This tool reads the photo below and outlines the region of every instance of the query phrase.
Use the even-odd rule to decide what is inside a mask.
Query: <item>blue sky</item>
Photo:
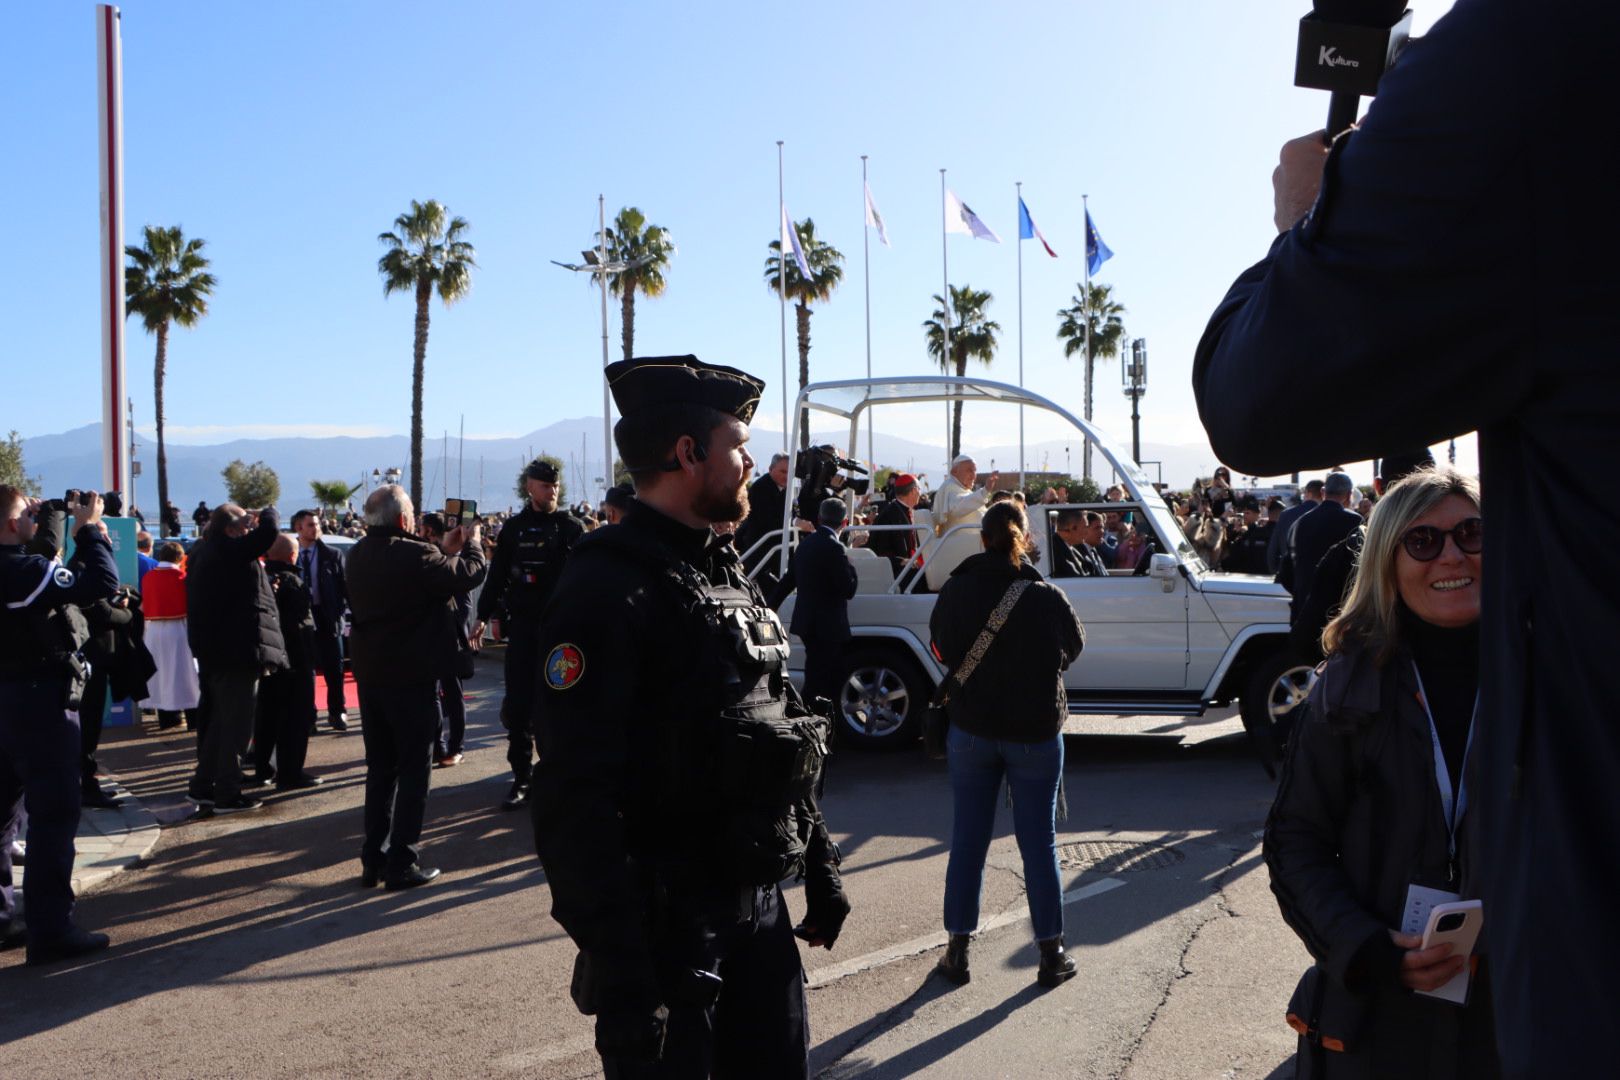
[[[811,8],[748,4],[284,3],[272,5],[136,0],[123,7],[128,238],[149,222],[205,238],[220,283],[207,320],[170,338],[168,420],[175,441],[212,442],[243,434],[402,433],[410,420],[411,300],[381,295],[375,238],[412,199],[438,198],[470,222],[481,265],[470,297],[448,311],[435,303],[427,367],[425,428],[434,435],[466,418],[467,435],[517,435],[564,417],[600,415],[600,309],[584,278],[551,266],[592,243],[598,192],[671,229],[679,248],[665,297],[637,304],[637,352],[686,352],[749,369],[770,382],[759,426],[780,423],[778,307],[760,277],[777,219],[777,139],[786,140],[787,207],[847,255],[845,285],[813,318],[812,377],[851,377],[865,373],[860,154],[895,247],[871,246],[872,359],[878,375],[928,370],[920,327],[941,284],[939,171],[1004,243],[950,237],[951,282],[992,290],[1003,337],[993,376],[1017,379],[1015,180],[1059,259],[1024,245],[1024,353],[1027,384],[1080,412],[1081,367],[1062,358],[1055,317],[1083,275],[1082,192],[1115,258],[1101,270],[1152,352],[1142,438],[1181,445],[1203,441],[1187,379],[1200,329],[1230,282],[1272,239],[1270,173],[1283,140],[1321,125],[1327,97],[1291,86],[1297,18],[1309,4],[1168,2],[824,3]],[[13,270],[0,297],[8,391],[0,426],[35,436],[95,421],[99,386],[94,5],[75,1],[10,7],[0,39],[0,143],[6,151],[0,194],[12,209]],[[150,428],[152,340],[132,321],[126,333],[138,426]],[[1127,440],[1129,410],[1113,363],[1099,370],[1098,420]],[[978,443],[1016,440],[1016,420],[985,416]],[[1450,4],[1421,5],[1419,32]],[[1033,424],[1031,441],[1059,433]]]

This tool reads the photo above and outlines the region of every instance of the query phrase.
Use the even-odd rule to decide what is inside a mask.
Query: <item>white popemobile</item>
[[[1038,569],[1048,573],[1052,512],[1075,507],[1130,515],[1150,540],[1150,554],[1136,569],[1112,569],[1107,577],[1058,578],[1088,631],[1086,648],[1064,677],[1070,715],[1171,714],[1194,716],[1237,699],[1243,721],[1270,758],[1272,725],[1304,698],[1311,670],[1289,657],[1288,594],[1267,577],[1210,572],[1145,474],[1099,430],[1042,396],[1012,385],[974,378],[917,376],[809,384],[798,396],[789,445],[797,445],[799,418],[808,410],[847,421],[849,435],[844,455],[854,460],[867,408],[956,401],[1043,409],[1064,418],[1102,453],[1127,492],[1127,501],[1098,504],[1031,505],[1031,528],[1042,548]],[[919,734],[922,713],[945,672],[928,649],[933,594],[913,592],[916,574],[897,582],[889,562],[861,546],[847,551],[858,577],[858,591],[848,605],[853,638],[846,646],[837,709],[840,739],[867,748],[908,746]],[[760,539],[749,552],[776,549],[763,563],[785,575],[798,534],[791,519],[799,482],[792,479],[781,529]],[[978,529],[976,521],[960,524],[936,537],[926,511],[915,513],[921,561],[960,545],[949,543],[956,532]],[[802,677],[803,650],[795,644],[790,665]],[[784,624],[791,620],[792,595],[781,605]]]

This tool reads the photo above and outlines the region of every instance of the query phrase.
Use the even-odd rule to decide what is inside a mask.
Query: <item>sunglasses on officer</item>
[[[1479,554],[1482,550],[1482,519],[1476,516],[1465,519],[1449,530],[1443,530],[1435,526],[1421,525],[1407,530],[1401,538],[1401,545],[1410,557],[1419,562],[1433,561],[1442,553],[1447,535],[1452,538],[1460,552],[1467,554]]]

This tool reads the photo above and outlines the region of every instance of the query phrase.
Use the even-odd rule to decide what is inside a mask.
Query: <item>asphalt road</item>
[[[18,951],[0,955],[0,1076],[31,1077],[599,1077],[589,1024],[566,994],[574,949],[552,919],[526,816],[497,809],[508,783],[495,705],[498,667],[483,665],[472,689],[467,763],[435,773],[422,861],[444,868],[441,881],[407,893],[357,888],[363,774],[359,731],[314,739],[310,767],[329,781],[312,792],[272,796],[261,813],[196,820],[179,796],[194,753],[190,737],[113,732],[102,759],[167,825],[149,860],[80,900],[80,922],[113,935],[112,950],[81,964],[27,970]],[[1060,823],[1060,843],[1073,844],[1065,874],[1067,932],[1081,975],[1058,990],[1038,990],[1020,868],[1005,810],[986,872],[982,932],[973,949],[973,982],[959,989],[927,977],[944,941],[939,921],[951,810],[943,767],[910,753],[836,758],[824,809],[846,853],[846,882],[855,910],[835,951],[806,953],[818,1077],[1284,1077],[1294,1044],[1281,1016],[1306,954],[1276,914],[1257,840],[1272,789],[1230,717],[1197,722],[1142,717],[1086,727],[1156,734],[1080,735],[1067,739],[1067,821]]]

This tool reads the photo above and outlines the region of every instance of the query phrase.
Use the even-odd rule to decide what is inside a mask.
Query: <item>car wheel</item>
[[[1253,736],[1264,743],[1274,756],[1285,743],[1296,716],[1295,710],[1303,704],[1315,677],[1313,667],[1297,659],[1286,647],[1262,659],[1250,673],[1245,690],[1240,699],[1240,712],[1245,729]]]
[[[919,735],[921,715],[927,705],[931,688],[914,663],[884,650],[860,649],[846,656],[835,702],[837,730],[835,739],[863,749],[890,749],[911,745]]]

